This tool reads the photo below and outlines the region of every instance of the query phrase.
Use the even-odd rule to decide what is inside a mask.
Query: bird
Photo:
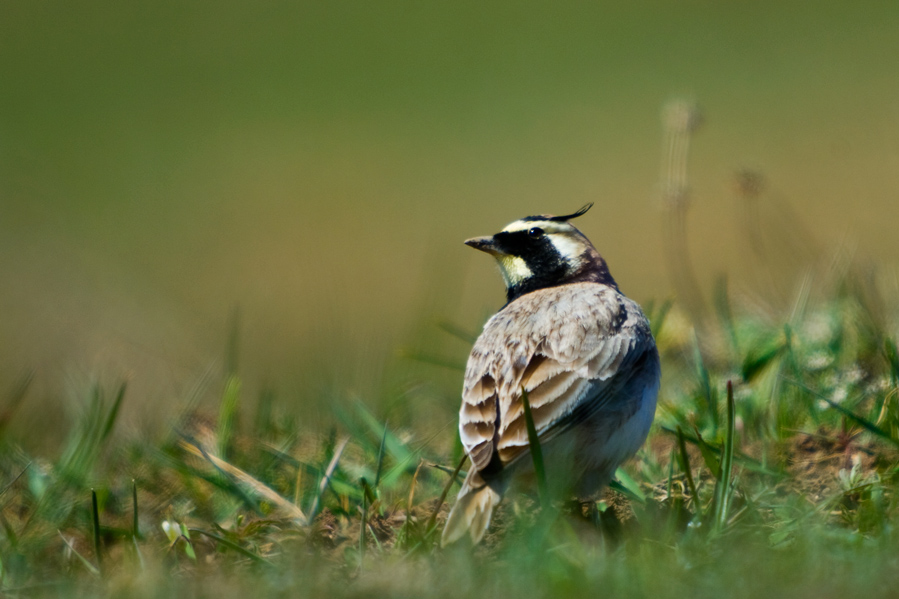
[[[621,292],[606,263],[589,239],[569,221],[586,214],[592,203],[571,214],[529,216],[516,220],[492,236],[467,239],[464,244],[494,256],[506,288],[506,304],[486,322],[470,353],[465,372],[459,416],[459,435],[471,465],[446,521],[440,544],[447,546],[468,534],[473,545],[479,543],[487,532],[494,511],[513,479],[523,479],[533,470],[522,394],[526,394],[541,450],[545,457],[546,478],[561,477],[561,487],[581,497],[595,497],[612,479],[618,466],[637,452],[646,439],[654,417],[661,375],[659,355],[648,320],[639,305]]]

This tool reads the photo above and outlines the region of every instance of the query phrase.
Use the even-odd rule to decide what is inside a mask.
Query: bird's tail
[[[454,542],[461,538],[467,531],[473,544],[477,544],[483,537],[489,526],[494,508],[500,503],[505,485],[498,481],[487,483],[473,467],[469,472],[463,484],[449,515],[442,534],[441,545],[445,546]]]

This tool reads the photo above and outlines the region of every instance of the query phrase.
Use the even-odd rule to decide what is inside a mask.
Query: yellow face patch
[[[523,258],[515,256],[503,254],[499,254],[495,256],[499,265],[502,277],[507,288],[513,287],[531,277],[533,273],[532,272]]]

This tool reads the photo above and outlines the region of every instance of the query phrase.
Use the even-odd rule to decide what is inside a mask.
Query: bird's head
[[[525,294],[538,289],[576,282],[589,281],[617,287],[609,272],[605,262],[589,240],[569,221],[584,214],[593,206],[592,202],[572,214],[561,216],[542,215],[526,217],[513,222],[494,235],[466,240],[465,244],[490,254],[497,260],[506,288],[509,302]]]

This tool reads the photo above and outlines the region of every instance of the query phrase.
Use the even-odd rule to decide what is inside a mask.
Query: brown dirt
[[[840,488],[840,470],[851,470],[855,461],[859,461],[859,474],[864,477],[870,476],[877,470],[879,465],[896,459],[895,453],[878,446],[873,441],[860,441],[856,438],[844,435],[837,435],[820,430],[814,434],[798,433],[784,443],[776,457],[784,464],[788,477],[780,483],[784,491],[801,494],[816,503],[839,492]]]

